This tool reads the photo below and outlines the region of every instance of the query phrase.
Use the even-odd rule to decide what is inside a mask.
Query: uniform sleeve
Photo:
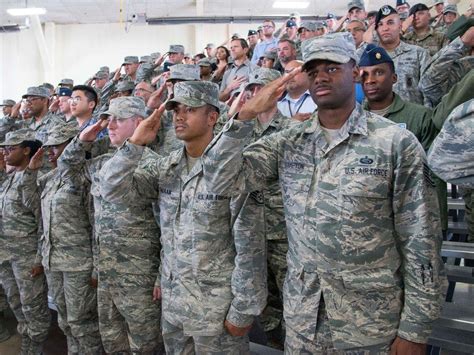
[[[443,95],[446,94],[451,87],[462,78],[465,73],[465,69],[456,61],[464,56],[468,49],[461,40],[459,36],[447,46],[441,49],[429,62],[424,69],[422,69],[420,82],[419,83],[419,88],[422,92],[426,102],[428,101],[431,107],[436,106],[440,101]]]
[[[158,198],[159,191],[158,182],[160,178],[160,174],[165,172],[161,163],[162,159],[158,155],[147,148],[126,142],[107,163],[107,169],[101,169],[101,191],[103,198],[112,203],[124,203],[134,205],[143,205],[151,203]]]
[[[91,182],[91,180],[88,168],[89,163],[86,159],[86,152],[90,150],[93,144],[92,142],[85,142],[81,141],[78,137],[75,137],[66,147],[63,152],[60,156],[57,162],[59,171],[66,174],[71,176],[75,175],[84,174],[86,179]]]
[[[110,79],[104,86],[101,91],[100,98],[100,105],[105,106],[103,105],[107,104],[110,98],[114,92],[115,90],[116,84],[113,79]]]
[[[219,194],[229,196],[245,192],[249,193],[255,191],[261,190],[271,181],[278,180],[278,146],[283,137],[279,132],[268,137],[264,137],[245,148],[248,142],[249,137],[253,131],[253,127],[250,122],[243,122],[231,119],[226,125],[223,131],[215,139],[211,144],[211,148],[206,152],[203,158],[203,164],[207,177],[208,175],[209,190]]]
[[[428,162],[433,171],[442,179],[451,183],[468,188],[474,188],[474,99],[471,100],[456,108],[445,123],[440,133],[433,143],[428,155]]]
[[[444,274],[443,263],[440,256],[442,237],[435,187],[422,147],[411,133],[407,131],[400,131],[400,139],[395,140],[393,150],[396,154],[394,170],[393,201],[395,236],[398,250],[400,251],[402,262],[401,270],[404,284],[404,303],[398,333],[400,337],[413,342],[426,343],[431,331],[432,324],[439,316],[443,300],[446,280]]]
[[[37,232],[38,245],[34,265],[41,265],[42,261],[42,237],[43,233],[41,211],[41,204],[39,188],[38,189],[37,180],[38,170],[31,170],[27,168],[23,173],[21,185],[22,187],[22,204],[33,213],[38,227]]]
[[[262,194],[257,192],[251,194],[235,196],[231,201],[231,205],[233,225],[232,232],[236,251],[235,266],[232,275],[231,285],[234,298],[231,303],[226,319],[235,326],[244,327],[252,324],[254,317],[258,316],[263,310],[266,304],[267,296],[266,249],[266,245],[264,225],[264,210]]]

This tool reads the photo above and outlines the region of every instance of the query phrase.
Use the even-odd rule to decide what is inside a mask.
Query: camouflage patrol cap
[[[0,103],[0,106],[13,106],[17,103],[13,100],[9,99],[5,99],[5,101],[4,99],[1,105]]]
[[[175,44],[177,45],[170,45],[168,53],[179,53],[184,54],[185,50],[183,45]]]
[[[139,63],[139,59],[138,56],[126,56],[123,61],[122,65],[129,64],[134,64]]]
[[[153,52],[155,53],[151,53],[151,55],[150,55],[153,61],[154,61],[158,58],[161,57],[161,52]]]
[[[152,59],[150,55],[144,55],[146,56],[141,56],[139,62],[142,63],[147,63],[152,61]]]
[[[26,98],[32,96],[40,97],[49,98],[50,94],[49,90],[47,88],[40,86],[36,87],[30,87],[27,89],[27,93],[22,96],[22,98]]]
[[[32,130],[28,128],[23,128],[18,130],[9,132],[6,134],[5,141],[1,143],[0,142],[0,146],[11,146],[18,145],[25,141],[33,141],[37,140],[35,136],[35,131]]]
[[[143,117],[143,118],[147,117],[145,102],[142,98],[133,96],[128,96],[126,97],[118,97],[111,100],[108,110],[101,114],[100,117],[105,116],[112,115],[119,119],[127,119],[137,115]]]
[[[205,81],[185,81],[177,83],[174,87],[174,97],[166,102],[165,107],[167,110],[171,110],[179,104],[183,104],[192,107],[201,107],[207,104],[214,106],[218,111],[220,110],[219,101],[219,86],[213,82]]]
[[[175,80],[189,81],[194,80],[200,80],[200,70],[198,65],[188,64],[177,64],[170,67],[170,75],[166,81]]]
[[[444,0],[433,0],[432,5],[432,6],[436,6],[435,5],[444,3]]]
[[[212,43],[208,43],[205,48],[205,49],[209,48],[210,49],[215,48],[215,45]]]
[[[347,6],[348,11],[350,11],[354,8],[358,8],[364,10],[365,10],[365,8],[364,4],[362,0],[353,0],[349,2]]]
[[[47,90],[54,90],[54,85],[53,85],[49,83],[46,82],[42,84],[39,86],[42,87],[49,89]]]
[[[72,79],[67,78],[63,78],[63,80],[62,78],[58,85],[60,86],[64,85],[69,86],[74,86],[74,83]]]
[[[443,11],[443,15],[447,13],[453,13],[458,14],[457,7],[455,4],[448,4],[450,5],[446,5]]]
[[[276,51],[272,50],[268,51],[267,51],[263,54],[262,58],[266,58],[272,60],[276,60],[278,56]]]
[[[108,73],[110,72],[110,70],[108,66],[103,66],[99,68],[99,71],[102,71]]]
[[[53,126],[48,132],[48,138],[44,146],[54,146],[62,144],[75,137],[80,131],[77,125],[68,123],[62,123]]]
[[[210,67],[211,65],[211,63],[209,59],[208,58],[204,58],[198,61],[198,66],[201,67]]]
[[[94,76],[93,78],[96,79],[108,79],[108,74],[106,72],[102,71],[98,71]]]
[[[298,29],[298,33],[300,33],[303,28],[309,31],[313,32],[317,30],[318,26],[317,22],[315,21],[303,21],[299,27]]]
[[[305,70],[306,65],[311,61],[316,60],[326,60],[342,64],[347,63],[352,59],[356,62],[358,61],[354,40],[351,34],[347,32],[341,32],[337,33],[331,33],[324,36],[311,38],[302,42],[302,46],[301,47],[304,64],[302,69]]]
[[[120,92],[129,91],[133,90],[135,86],[133,82],[128,80],[125,80],[121,81],[117,84],[115,92]]]
[[[251,73],[249,77],[249,81],[245,86],[245,90],[251,89],[250,88],[254,85],[266,85],[280,77],[281,77],[281,73],[279,71],[272,69],[265,68],[261,68],[256,70],[255,70]]]

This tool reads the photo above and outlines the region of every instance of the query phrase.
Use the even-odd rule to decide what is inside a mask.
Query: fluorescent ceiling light
[[[38,15],[42,15],[46,13],[46,9],[42,8],[30,8],[26,7],[28,8],[11,8],[6,10],[9,15],[14,16],[23,16]]]
[[[288,9],[304,9],[308,7],[309,5],[309,1],[275,1],[273,4],[273,8]]]

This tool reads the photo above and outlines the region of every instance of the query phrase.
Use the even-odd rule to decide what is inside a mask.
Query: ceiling
[[[25,3],[30,7],[41,7],[46,8],[47,14],[40,16],[41,22],[52,22],[61,24],[112,23],[131,20],[133,14],[145,14],[149,18],[171,17],[212,16],[280,16],[288,14],[293,10],[279,9],[272,9],[273,0],[138,0],[26,0],[0,0],[0,25],[23,24],[23,19],[12,17],[6,13],[6,8],[25,7]],[[342,16],[346,11],[346,0],[335,1],[331,0],[309,0],[311,5],[307,8],[298,11],[304,16],[326,15],[329,11]],[[395,3],[395,0],[369,0],[365,0],[367,9],[370,10],[375,9],[387,3]]]

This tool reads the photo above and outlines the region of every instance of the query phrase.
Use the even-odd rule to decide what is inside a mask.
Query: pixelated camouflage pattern
[[[200,107],[208,104],[220,109],[219,98],[219,88],[217,84],[207,81],[183,81],[175,84],[173,90],[174,94],[173,98],[167,101],[165,106],[167,110],[172,110],[179,103],[192,107]]]
[[[454,109],[445,122],[441,131],[434,141],[428,154],[428,162],[433,172],[445,181],[468,188],[474,188],[474,99],[472,99]]]
[[[37,86],[39,87],[28,87],[27,89],[27,93],[22,96],[22,98],[26,98],[30,96],[35,96],[40,97],[49,98],[50,94],[49,90],[46,88],[42,86]]]
[[[121,65],[128,64],[132,64],[139,63],[139,59],[138,56],[126,56],[124,59],[123,64]]]
[[[120,80],[116,86],[115,91],[118,92],[129,91],[134,90],[135,86],[134,82],[133,82],[129,80],[122,80],[121,82]]]
[[[159,199],[160,207],[160,224],[162,233],[161,280],[163,319],[173,324],[181,326],[186,334],[194,336],[211,336],[223,333],[223,323],[225,318],[238,327],[251,324],[254,316],[259,315],[265,305],[266,297],[265,249],[263,233],[257,232],[263,217],[263,206],[251,195],[239,195],[233,198],[222,197],[205,188],[207,175],[198,161],[188,174],[184,149],[171,153],[166,159],[150,153],[143,147],[125,143],[111,160],[108,169],[104,170],[102,189],[105,198],[111,202],[133,204],[146,203]]]
[[[75,119],[72,123],[64,123],[53,126],[48,133],[48,140],[42,145],[46,146],[50,146],[59,145],[66,142],[71,139],[79,133],[79,129],[77,126]]]
[[[266,85],[280,77],[281,77],[281,73],[278,71],[273,69],[263,68],[259,68],[250,73],[249,77],[249,81],[245,86],[245,90],[247,90],[250,86],[255,84],[260,85]]]
[[[175,80],[194,81],[192,80],[199,81],[200,79],[200,69],[198,65],[190,64],[177,64],[170,67],[170,74],[167,81],[175,79]]]
[[[431,59],[426,67],[421,73],[421,77],[419,87],[428,103],[433,107],[439,104],[443,96],[471,70],[474,68],[474,56],[470,55],[470,47],[465,46],[459,36],[448,45],[442,49]]]
[[[8,132],[5,137],[5,141],[1,142],[0,146],[11,146],[18,145],[25,141],[34,141],[35,139],[35,132],[30,129],[24,128],[17,130]]]
[[[111,100],[109,106],[108,110],[102,113],[101,116],[108,115],[112,115],[119,119],[127,119],[137,115],[143,118],[147,117],[146,107],[143,99],[139,97],[131,96],[125,97],[118,97]]]
[[[336,33],[331,33],[324,36],[314,37],[301,42],[301,51],[305,64],[313,60],[327,60],[339,63],[347,63],[351,59],[358,62],[359,57],[356,53],[356,50],[354,40],[350,33],[344,32],[340,32]]]
[[[240,153],[246,138],[252,130],[251,124],[231,120],[204,159],[205,170],[213,180],[208,181],[210,189],[224,195],[263,188],[271,181],[278,179],[282,188],[289,245],[287,277],[284,288],[284,308],[286,327],[312,341],[315,336],[320,298],[324,294],[334,347],[340,349],[369,346],[392,341],[397,335],[411,341],[425,343],[430,333],[432,322],[439,316],[444,293],[445,282],[443,264],[440,257],[441,231],[433,181],[429,177],[423,149],[412,134],[376,115],[364,111],[357,105],[337,139],[328,144],[316,114],[305,123],[261,139]]]

